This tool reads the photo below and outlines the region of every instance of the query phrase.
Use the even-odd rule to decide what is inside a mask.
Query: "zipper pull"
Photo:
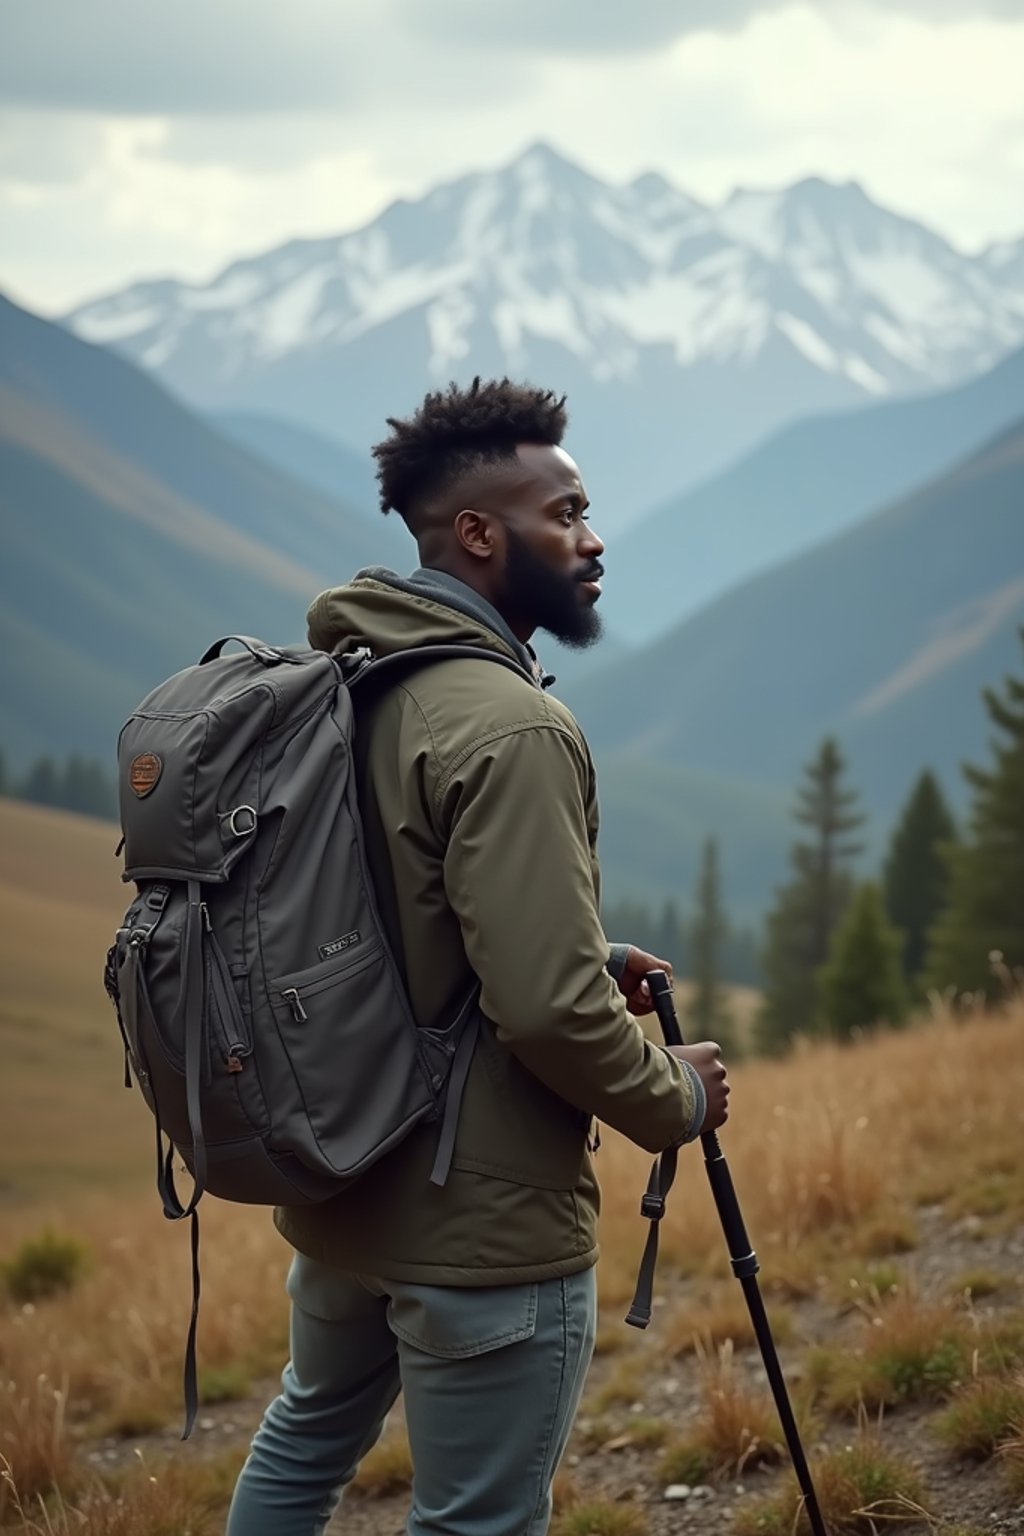
[[[288,1001],[293,1016],[297,1022],[307,1022],[308,1016],[303,1006],[299,992],[296,988],[289,988],[282,993],[282,997]]]

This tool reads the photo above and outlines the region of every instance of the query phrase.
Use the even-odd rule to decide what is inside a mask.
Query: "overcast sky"
[[[505,0],[176,0],[4,0],[0,57],[0,289],[46,314],[142,275],[206,279],[234,256],[255,253],[289,237],[342,231],[370,219],[395,196],[415,196],[442,178],[502,163],[542,138],[595,173],[618,181],[654,168],[703,200],[718,201],[736,186],[777,186],[814,172],[836,180],[859,179],[874,198],[929,223],[965,250],[1024,233],[1024,0]]]

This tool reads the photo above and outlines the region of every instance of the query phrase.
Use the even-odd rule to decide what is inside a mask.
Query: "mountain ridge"
[[[615,528],[718,468],[770,432],[801,415],[958,381],[984,370],[1024,338],[1024,275],[1014,261],[963,255],[940,235],[871,201],[865,192],[811,178],[779,192],[737,192],[716,210],[654,175],[609,185],[542,145],[497,170],[467,173],[414,199],[395,201],[367,226],[335,236],[290,241],[260,255],[231,262],[208,284],[137,283],[75,308],[65,322],[88,339],[114,346],[157,373],[169,387],[204,410],[266,411],[332,434],[363,453],[388,416],[411,408],[428,388],[480,372],[525,376],[568,392],[574,418],[569,446],[589,469]],[[643,485],[623,460],[626,440],[630,459],[644,462]]]
[[[595,749],[663,761],[679,760],[708,773],[741,774],[756,761],[759,783],[791,785],[823,734],[837,734],[851,762],[851,778],[871,809],[890,817],[922,767],[935,768],[958,806],[965,803],[960,764],[985,755],[986,729],[979,691],[1008,671],[1019,672],[1018,628],[1024,616],[1024,423],[1024,416],[952,470],[829,539],[774,568],[752,576],[620,663],[580,683],[568,696]],[[623,740],[622,722],[608,702],[629,689],[631,721],[644,721]]]
[[[1024,347],[1008,355],[990,371],[950,390],[863,406],[854,410],[809,418],[784,428],[715,476],[639,519],[609,554],[605,601],[610,620],[633,642],[650,640],[749,578],[819,544],[947,472],[1018,418],[1024,398]]]

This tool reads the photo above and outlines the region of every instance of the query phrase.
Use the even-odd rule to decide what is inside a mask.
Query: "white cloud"
[[[51,311],[137,275],[172,272],[200,280],[231,259],[295,236],[331,233],[360,224],[397,195],[414,195],[442,179],[506,160],[536,138],[545,138],[598,175],[620,179],[654,168],[705,200],[718,201],[736,185],[777,185],[811,173],[862,181],[872,195],[969,245],[1023,232],[1024,210],[1019,194],[1024,138],[1019,80],[1024,76],[1024,25],[975,16],[936,26],[912,14],[909,0],[897,14],[870,4],[831,0],[830,9],[794,2],[765,11],[736,33],[700,31],[647,54],[542,55],[507,66],[507,53],[434,48],[395,27],[394,10],[359,33],[369,88],[332,111],[311,97],[302,110],[235,111],[114,115],[11,110],[0,125],[0,215],[6,227],[0,281]],[[324,8],[352,19],[374,0]],[[269,0],[251,0],[251,22],[270,16]],[[306,15],[320,0],[295,0],[288,17]],[[185,16],[200,0],[183,0]]]

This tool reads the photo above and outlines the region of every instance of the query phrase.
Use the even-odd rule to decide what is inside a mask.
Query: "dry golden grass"
[[[4,1069],[0,1077],[0,1196],[38,1195],[46,1190],[141,1184],[147,1174],[151,1130],[140,1094],[123,1090],[120,1041],[114,1015],[102,985],[103,958],[134,888],[122,885],[113,852],[119,835],[116,828],[84,817],[23,805],[0,797],[0,1039],[3,1043]]]
[[[68,1294],[23,1307],[0,1306],[0,1452],[12,1462],[26,1507],[55,1481],[67,1502],[104,1499],[76,1468],[75,1435],[85,1426],[119,1429],[177,1422],[189,1290],[188,1233],[165,1222],[149,1186],[151,1124],[138,1094],[121,1088],[118,1032],[99,980],[103,952],[126,901],[112,854],[116,833],[103,825],[0,801],[0,1030],[5,1056],[0,1088],[1,1264],[45,1228],[84,1239],[92,1253],[92,1269]],[[1024,1032],[1024,1000],[995,1015],[938,1016],[849,1047],[807,1043],[788,1061],[742,1063],[735,1071],[731,1118],[721,1136],[768,1293],[797,1298],[911,1245],[916,1239],[915,1204],[926,1197],[998,1225],[1024,1217],[1020,1153],[1024,1127],[1017,1072]],[[279,1370],[286,1348],[285,1249],[266,1213],[211,1203],[204,1213],[204,1296],[199,1338],[200,1367],[218,1396]],[[646,1229],[638,1210],[650,1158],[609,1134],[597,1159],[604,1193],[599,1288],[611,1348],[626,1338],[615,1325],[632,1294]],[[662,1268],[702,1280],[728,1274],[718,1220],[696,1149],[686,1149],[662,1234]],[[52,1529],[151,1536],[168,1527],[73,1521],[51,1498]],[[614,1362],[612,1390],[620,1403],[639,1384],[626,1360]],[[1010,1363],[1022,1346],[1022,1328],[1007,1323],[999,1346]],[[198,1508],[182,1514],[175,1531],[203,1532],[207,1516]],[[952,1309],[957,1373],[968,1318]],[[153,1474],[173,1507],[174,1470]],[[730,1279],[719,1305],[738,1308],[740,1288]],[[737,1335],[743,1319],[737,1311],[715,1334]],[[35,1502],[25,1533],[47,1530]],[[668,1313],[656,1310],[653,1331],[669,1332]],[[891,1317],[903,1290],[880,1310]]]
[[[978,1335],[970,1318],[947,1301],[928,1301],[909,1286],[874,1306],[865,1306],[862,1339],[852,1347],[847,1344],[815,1351],[810,1362],[812,1377],[821,1390],[826,1408],[835,1411],[877,1408],[909,1401],[941,1400],[969,1376]]]
[[[738,1281],[720,1282],[713,1292],[697,1300],[684,1303],[667,1322],[664,1335],[666,1352],[674,1356],[728,1343],[737,1348],[752,1346],[756,1341],[756,1335],[744,1294]],[[793,1322],[789,1312],[773,1306],[768,1313],[772,1333],[778,1345],[786,1342],[793,1336]]]
[[[822,1516],[831,1536],[876,1536],[884,1529],[926,1526],[934,1529],[920,1477],[911,1465],[885,1448],[879,1435],[863,1427],[855,1442],[823,1457],[810,1468]],[[810,1527],[794,1481],[784,1491],[768,1499],[752,1501],[739,1512],[734,1529],[736,1536],[810,1536]]]
[[[937,1433],[956,1455],[965,1459],[984,1460],[990,1458],[1013,1441],[1017,1425],[1024,1425],[1024,1375],[1014,1380],[997,1377],[974,1380],[957,1395],[936,1425]]]
[[[741,1475],[746,1468],[779,1460],[785,1447],[774,1406],[765,1390],[753,1390],[736,1372],[731,1346],[725,1345],[714,1353],[702,1349],[699,1356],[701,1402],[695,1430],[667,1450],[659,1468],[663,1483],[701,1483],[710,1478]]]
[[[223,1529],[224,1515],[244,1453],[233,1449],[219,1457],[198,1463],[155,1462],[151,1465],[141,1458],[127,1471],[110,1478],[79,1479],[79,1487],[73,1496],[63,1489],[45,1500],[41,1497],[14,1499],[4,1530],[20,1536],[219,1536]]]
[[[381,1498],[407,1490],[411,1487],[413,1470],[409,1446],[405,1432],[388,1432],[365,1456],[351,1485],[353,1491],[368,1498]]]

